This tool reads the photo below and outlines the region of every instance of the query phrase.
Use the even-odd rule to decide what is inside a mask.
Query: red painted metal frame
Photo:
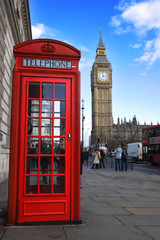
[[[71,124],[71,134],[70,163],[71,161],[70,170],[70,219],[65,219],[68,221],[75,221],[80,220],[80,73],[78,69],[79,60],[81,55],[79,50],[75,49],[74,47],[59,41],[47,39],[30,40],[20,44],[19,44],[14,47],[14,53],[16,58],[16,62],[13,74],[12,106],[11,127],[10,163],[9,184],[8,213],[7,221],[10,226],[22,221],[17,219],[20,212],[19,201],[22,196],[20,187],[25,186],[20,182],[22,178],[21,175],[24,170],[24,166],[20,160],[24,154],[20,146],[23,143],[22,134],[25,130],[25,126],[21,124],[21,117],[24,113],[25,110],[24,105],[24,98],[23,98],[26,87],[24,79],[26,78],[46,78],[68,79],[71,83],[71,118],[70,116]],[[71,61],[72,69],[65,69],[37,67],[29,67],[23,66],[23,58],[38,59],[45,59]],[[48,217],[43,217],[39,220],[37,216],[36,218],[27,219],[27,222],[52,221],[52,218]],[[45,52],[41,51],[48,45],[53,46],[53,52],[51,48]],[[47,199],[44,205],[48,204],[52,210],[51,202]],[[57,216],[57,222],[59,219]]]

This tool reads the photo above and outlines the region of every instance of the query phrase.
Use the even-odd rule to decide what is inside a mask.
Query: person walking
[[[117,171],[117,166],[119,169],[120,172],[121,170],[121,164],[122,150],[121,146],[119,144],[118,148],[116,148],[114,152],[115,154],[115,171]]]
[[[104,159],[105,155],[102,149],[100,151],[101,158],[100,159],[100,167],[101,169],[103,165],[103,168],[105,168]]]
[[[97,148],[93,154],[93,163],[92,168],[93,170],[95,166],[97,170],[99,167],[99,155],[100,153]]]
[[[123,172],[124,166],[125,164],[125,171],[127,171],[128,164],[127,155],[128,155],[127,150],[127,144],[123,143],[122,146],[122,160],[121,169]]]

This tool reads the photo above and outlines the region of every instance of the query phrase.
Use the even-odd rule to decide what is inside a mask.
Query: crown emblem
[[[49,41],[48,43],[42,46],[41,48],[42,52],[50,53],[54,53],[55,49],[55,47],[53,45],[49,44]]]

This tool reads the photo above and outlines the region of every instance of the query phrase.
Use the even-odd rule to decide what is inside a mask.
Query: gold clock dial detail
[[[108,75],[107,72],[103,71],[101,71],[100,73],[99,71],[98,77],[100,81],[106,81],[108,79]]]

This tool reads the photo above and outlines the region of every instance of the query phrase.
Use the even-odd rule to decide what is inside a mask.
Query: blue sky
[[[85,138],[86,142],[91,129],[91,99],[90,76],[91,68],[94,62],[96,55],[96,50],[99,41],[100,27],[102,31],[102,39],[106,49],[108,59],[112,65],[113,73],[112,78],[113,82],[112,95],[113,102],[112,107],[113,119],[116,124],[117,118],[124,119],[125,116],[128,122],[135,115],[140,123],[146,122],[147,124],[160,122],[160,113],[159,109],[160,99],[160,11],[160,0],[121,0],[123,1],[115,0],[63,0],[59,1],[47,0],[29,0],[32,29],[33,38],[48,38],[57,39],[68,43],[79,49],[82,55],[80,63],[81,79],[81,98],[85,100]]]

